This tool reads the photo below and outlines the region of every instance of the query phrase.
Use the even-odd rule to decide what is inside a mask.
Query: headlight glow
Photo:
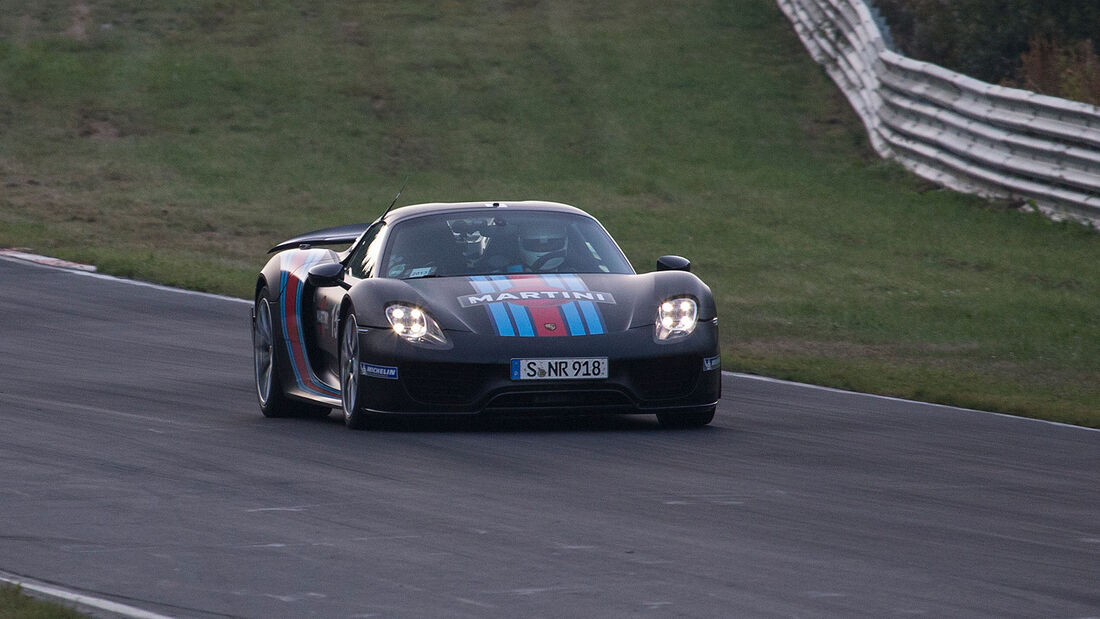
[[[676,339],[691,334],[697,325],[698,311],[698,305],[694,299],[686,297],[665,300],[658,308],[658,314],[656,324],[656,336],[658,340]]]
[[[395,334],[410,342],[432,344],[446,344],[447,340],[437,322],[422,310],[416,307],[399,304],[392,304],[386,308],[386,314]]]

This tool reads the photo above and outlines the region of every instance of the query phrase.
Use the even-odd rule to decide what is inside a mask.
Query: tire
[[[700,411],[695,410],[679,412],[656,413],[657,419],[662,427],[670,429],[697,428],[705,426],[711,422],[714,416],[716,407],[712,406],[704,410]]]
[[[329,414],[330,408],[319,405],[313,405],[289,399],[286,395],[280,377],[280,357],[276,344],[271,309],[271,301],[268,289],[264,286],[256,298],[252,332],[254,364],[254,375],[257,395],[261,411],[265,417],[274,418],[297,417],[323,417]]]
[[[361,406],[360,361],[360,353],[357,322],[354,312],[349,310],[341,323],[339,357],[340,381],[342,409],[346,426],[351,429],[358,430],[367,429],[373,416],[363,410]]]

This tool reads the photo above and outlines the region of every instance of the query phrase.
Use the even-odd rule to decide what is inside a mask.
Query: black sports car
[[[381,416],[393,414],[490,414],[655,413],[663,426],[703,426],[711,421],[722,389],[716,308],[710,289],[689,271],[690,262],[674,255],[659,258],[656,272],[637,274],[616,244],[597,220],[575,207],[547,202],[474,203],[411,205],[387,212],[373,223],[317,230],[279,244],[256,282],[252,324],[256,385],[261,409],[266,416],[322,415],[339,406],[349,427],[362,428]],[[316,246],[351,244],[342,253]]]

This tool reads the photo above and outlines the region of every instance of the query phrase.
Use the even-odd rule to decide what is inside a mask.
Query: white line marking
[[[0,250],[0,255],[33,263],[67,269],[83,271],[95,271],[96,267],[92,265],[83,264],[46,256],[30,253],[20,251],[16,249],[5,248]]]
[[[889,396],[870,394],[830,387],[814,385],[756,375],[733,372],[723,370],[723,375],[732,377],[784,385],[839,394],[858,396],[902,403],[916,404],[962,412],[986,414],[1014,420],[1043,423],[1061,427],[1100,432],[1100,428],[1093,428],[1052,421],[1001,413],[919,401]]]
[[[183,422],[177,420],[126,412],[110,409],[44,398],[22,396],[14,394],[0,393],[0,402],[6,401],[33,407],[54,408],[60,408],[75,411],[82,411],[138,420],[146,422],[152,422],[189,429],[206,430],[212,429],[214,427]]]
[[[202,297],[251,305],[253,303],[245,299],[205,292],[188,290],[146,282],[138,280],[127,279],[104,274],[79,271],[73,271],[74,274],[106,280],[112,281],[169,292]]]
[[[269,508],[257,508],[244,510],[248,513],[265,512],[301,512],[306,510],[306,507],[273,507]]]
[[[154,613],[130,606],[108,600],[77,593],[53,586],[47,585],[9,574],[0,573],[0,581],[53,598],[107,611],[125,617],[137,619],[172,619],[167,616]]]
[[[350,541],[367,541],[384,540],[382,541],[390,540],[413,539],[423,537],[420,535],[400,535],[398,536],[370,536],[351,538]]]
[[[189,290],[141,281],[113,276],[100,273],[90,272],[13,258],[12,256],[0,254],[0,259],[43,268],[64,270],[73,274],[85,276],[164,291],[225,301],[248,304],[253,303],[248,300],[211,293]]]
[[[459,602],[479,607],[489,609],[493,609],[497,607],[492,605],[465,598],[457,597],[455,599]]]

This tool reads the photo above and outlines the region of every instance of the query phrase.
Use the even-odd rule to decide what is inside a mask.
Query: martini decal
[[[605,334],[606,330],[598,305],[602,303],[614,304],[615,300],[609,292],[590,291],[580,276],[564,274],[516,274],[469,277],[474,293],[457,298],[462,307],[484,306],[498,335],[512,337],[561,337]]]

